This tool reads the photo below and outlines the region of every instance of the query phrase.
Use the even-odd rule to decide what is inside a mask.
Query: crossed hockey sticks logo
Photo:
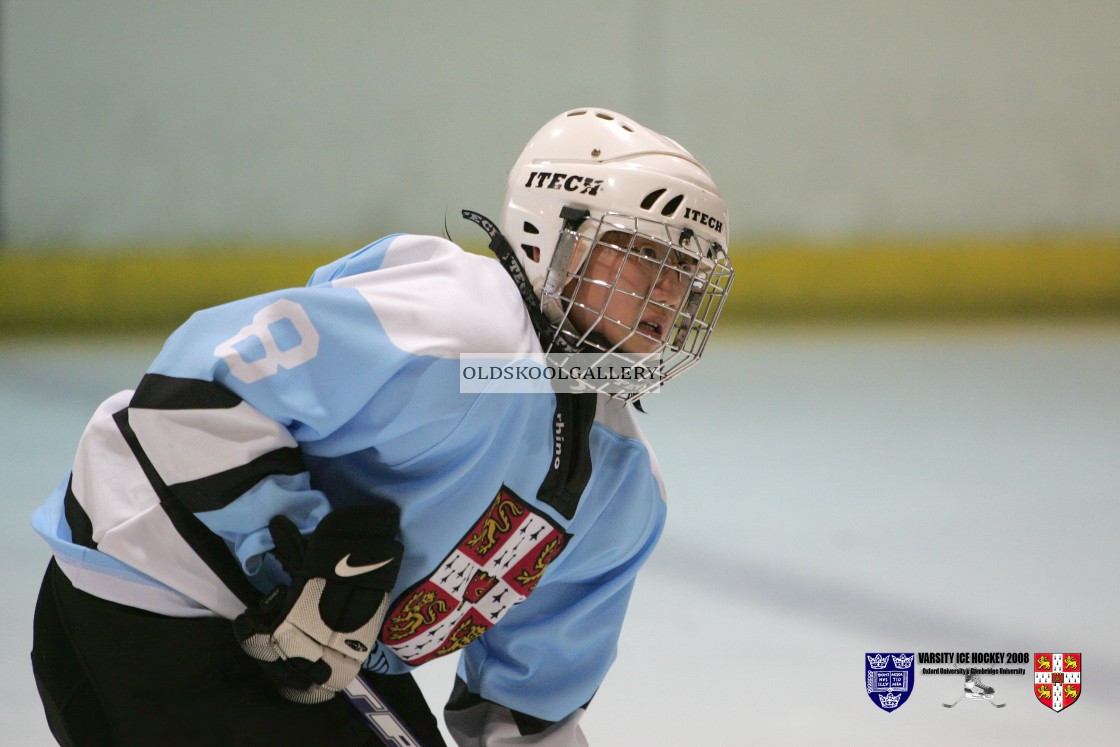
[[[997,708],[1002,708],[1006,706],[1006,703],[998,703],[994,702],[994,688],[983,684],[979,676],[975,675],[966,675],[964,683],[964,691],[958,699],[952,703],[943,703],[942,705],[947,708],[951,708],[958,704],[962,699],[978,700],[982,700]]]

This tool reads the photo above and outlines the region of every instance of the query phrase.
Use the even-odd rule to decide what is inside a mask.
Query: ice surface
[[[792,328],[744,332],[724,329],[702,364],[645,401],[649,414],[639,419],[657,450],[670,494],[670,522],[661,546],[640,579],[615,666],[583,722],[593,746],[774,745],[1114,744],[1120,729],[1120,656],[1112,636],[1120,627],[1115,539],[1120,529],[1120,324],[1094,323],[943,327]],[[134,385],[161,343],[156,339],[76,341],[55,339],[0,342],[0,466],[8,493],[0,537],[7,559],[0,571],[9,602],[0,608],[1,719],[7,745],[52,745],[30,673],[31,615],[48,548],[30,531],[27,517],[68,468],[81,428],[100,399]],[[873,706],[863,687],[863,654],[870,651],[1081,651],[1084,659],[1083,701],[1057,715],[1034,701],[1029,676],[985,676],[1003,710],[969,700],[945,710],[962,692],[963,677],[918,675],[912,697],[894,714]],[[453,662],[438,661],[420,670],[421,687],[437,705],[449,692]]]

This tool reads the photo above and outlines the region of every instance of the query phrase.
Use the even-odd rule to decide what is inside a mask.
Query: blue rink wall
[[[748,327],[718,335],[703,363],[648,400],[642,424],[658,453],[670,495],[669,525],[661,545],[640,578],[615,666],[586,715],[587,733],[597,747],[681,745],[940,745],[1114,744],[1120,725],[1120,654],[1114,639],[1120,616],[1115,584],[1120,568],[1113,544],[1120,528],[1120,323],[1104,320],[954,324]],[[8,520],[0,523],[0,538],[8,559],[0,568],[9,602],[0,609],[0,664],[8,674],[0,685],[0,716],[6,743],[31,746],[51,744],[30,676],[31,608],[48,551],[28,527],[28,515],[67,469],[84,422],[102,397],[134,385],[162,342],[158,335],[20,337],[0,342],[0,474],[4,474]],[[1052,713],[1033,699],[1030,676],[985,676],[1005,709],[967,701],[946,709],[962,692],[962,677],[918,674],[909,700],[893,714],[870,703],[864,687],[863,654],[870,651],[1081,652],[1084,670],[1082,699],[1063,713]],[[438,707],[449,691],[453,662],[442,660],[419,670],[427,697]]]

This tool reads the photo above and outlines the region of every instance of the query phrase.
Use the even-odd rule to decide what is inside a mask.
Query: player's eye
[[[690,274],[696,269],[696,262],[694,258],[681,252],[675,251],[671,259],[671,263],[674,268],[685,274]]]

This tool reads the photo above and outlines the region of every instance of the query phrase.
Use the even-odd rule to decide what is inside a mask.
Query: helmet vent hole
[[[528,245],[523,243],[520,248],[524,251],[528,258],[534,262],[540,262],[540,247]]]
[[[677,210],[684,198],[683,193],[673,198],[662,208],[661,213],[664,216],[669,217],[673,215]]]
[[[596,114],[598,118],[611,121],[615,118],[608,114],[600,112]]]
[[[664,194],[665,190],[663,187],[650,193],[641,201],[641,208],[644,210],[650,210],[656,201]]]
[[[523,230],[527,233],[533,234],[535,235],[540,233],[539,229],[534,225],[526,221],[523,225]]]
[[[580,116],[586,114],[586,110],[577,110],[569,112],[566,116],[570,117],[575,116]]]
[[[622,128],[629,132],[633,132],[635,131],[633,128],[626,124],[621,124]]]

